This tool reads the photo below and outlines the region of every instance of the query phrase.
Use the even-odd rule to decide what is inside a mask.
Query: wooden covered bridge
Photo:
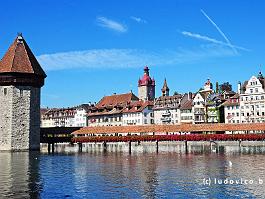
[[[132,126],[115,126],[93,127],[65,127],[43,128],[41,130],[41,142],[51,144],[52,146],[52,150],[54,150],[54,143],[63,142],[79,143],[79,147],[82,147],[82,143],[93,142],[102,142],[105,147],[107,142],[128,142],[131,146],[131,142],[150,141],[156,141],[158,146],[158,141],[185,141],[187,144],[187,141],[242,141],[247,140],[252,141],[256,140],[261,141],[265,140],[265,123],[227,124],[220,123],[216,124],[192,124],[170,125],[154,125]],[[224,134],[225,131],[230,131],[232,134]],[[233,132],[244,132],[241,134],[233,134]]]

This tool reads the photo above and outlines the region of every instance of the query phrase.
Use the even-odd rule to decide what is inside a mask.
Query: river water
[[[0,198],[49,198],[162,198],[265,198],[265,146],[244,146],[240,148],[237,146],[224,146],[220,148],[218,153],[207,145],[189,146],[189,152],[187,155],[182,145],[164,145],[159,148],[159,153],[156,153],[156,149],[154,145],[147,145],[133,146],[132,154],[127,153],[128,149],[126,144],[114,144],[108,146],[108,150],[104,150],[101,145],[89,145],[81,152],[77,152],[77,147],[72,147],[64,145],[57,146],[54,155],[46,153],[46,147],[43,147],[42,152],[20,152],[14,153],[0,152]]]

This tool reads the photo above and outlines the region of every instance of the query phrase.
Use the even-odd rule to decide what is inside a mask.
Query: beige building
[[[106,96],[101,99],[95,106],[88,115],[88,126],[119,126],[123,125],[123,119],[122,121],[123,112],[122,112],[126,107],[128,105],[134,102],[140,101],[139,100],[137,96],[135,96],[131,91],[130,93],[122,94],[115,94],[110,96]]]

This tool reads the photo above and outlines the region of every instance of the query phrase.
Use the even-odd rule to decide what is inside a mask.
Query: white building
[[[53,108],[46,111],[47,112],[41,111],[41,127],[70,127],[74,126],[74,122],[75,108]]]
[[[41,127],[82,127],[87,126],[87,114],[90,113],[92,107],[93,109],[94,105],[88,104],[83,104],[81,105],[76,107],[66,108],[61,108],[41,109]]]
[[[253,76],[241,86],[240,82],[239,81],[238,87],[238,91],[240,94],[240,122],[244,123],[259,122],[265,122],[265,90],[264,92],[265,86],[265,80],[261,72],[260,72],[257,77]]]
[[[223,103],[224,109],[224,115],[225,123],[240,123],[241,119],[240,114],[240,109],[239,94],[235,94],[234,96],[229,98],[226,102]]]
[[[152,101],[148,101],[142,102],[144,101],[137,101],[139,102],[134,102],[130,104],[129,103],[126,107],[122,112],[123,114],[122,118],[124,127],[125,126],[130,125],[149,125],[154,124],[154,114],[152,109],[153,107],[153,103]]]
[[[194,114],[194,123],[197,124],[203,123],[207,122],[208,119],[207,118],[208,111],[206,107],[207,99],[208,96],[214,92],[214,91],[212,88],[212,84],[209,79],[208,79],[204,85],[204,86],[203,90],[201,90],[197,93],[193,99],[193,108],[192,110]]]
[[[76,127],[83,127],[88,126],[88,121],[87,117],[89,113],[90,113],[92,108],[94,108],[94,104],[93,104],[89,103],[91,104],[83,104],[77,107],[76,107],[75,111],[76,109],[73,121],[73,126]]]
[[[185,93],[182,98],[180,104],[180,123],[192,123],[194,122],[193,118],[193,114],[194,115],[192,111],[193,99],[194,95],[191,93]]]

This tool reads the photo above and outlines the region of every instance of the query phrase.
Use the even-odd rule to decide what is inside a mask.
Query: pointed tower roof
[[[22,34],[19,34],[14,41],[0,62],[0,73],[6,73],[4,72],[11,73],[26,73],[35,74],[44,77],[46,77],[46,75],[35,57],[26,42],[22,36]]]
[[[18,35],[7,51],[3,57],[0,61],[0,85],[30,85],[40,87],[44,84],[44,78],[46,78],[46,75],[32,52],[26,42],[22,36],[22,34],[18,34]]]
[[[164,91],[169,91],[169,87],[168,89],[166,78],[165,77],[163,86],[161,90]]]

